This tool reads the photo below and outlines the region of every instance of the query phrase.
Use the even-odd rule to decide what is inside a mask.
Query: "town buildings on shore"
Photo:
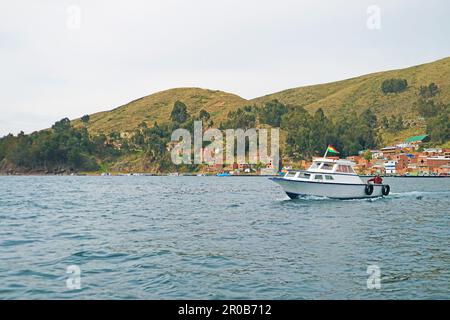
[[[424,135],[409,138],[403,143],[392,146],[388,146],[378,150],[365,150],[360,152],[358,156],[346,157],[350,160],[356,163],[356,171],[360,174],[402,175],[413,176],[422,175],[450,175],[450,149],[438,148],[424,148],[423,144],[429,141],[429,136]]]
[[[429,135],[420,135],[408,139],[402,143],[391,146],[387,146],[378,150],[361,150],[357,156],[350,156],[345,158],[355,163],[355,170],[358,174],[365,175],[374,175],[378,174],[382,175],[415,176],[450,176],[450,149],[440,148],[427,148],[423,146],[429,141]],[[274,163],[270,162],[266,164],[241,164],[235,163],[230,165],[216,164],[205,166],[202,171],[211,174],[222,172],[229,172],[233,174],[259,174],[272,175],[277,174],[277,167]],[[310,161],[303,160],[298,162],[283,161],[282,171],[297,169],[306,169],[311,165]]]

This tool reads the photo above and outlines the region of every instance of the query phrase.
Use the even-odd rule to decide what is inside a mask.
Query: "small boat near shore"
[[[327,158],[315,158],[312,164],[308,170],[304,171],[288,171],[283,177],[271,178],[272,181],[280,185],[286,193],[292,200],[304,196],[315,196],[326,197],[336,199],[354,199],[375,198],[389,195],[390,191],[390,186],[385,184],[376,184],[364,183],[362,179],[356,174],[353,168],[355,164],[347,160]]]
[[[223,173],[218,173],[217,176],[220,177],[227,177],[231,176],[231,174],[227,172],[221,172]]]

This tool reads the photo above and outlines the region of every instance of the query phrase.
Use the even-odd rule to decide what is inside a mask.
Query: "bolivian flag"
[[[329,153],[340,154],[340,152],[336,150],[333,146],[329,145],[328,145],[326,153]]]

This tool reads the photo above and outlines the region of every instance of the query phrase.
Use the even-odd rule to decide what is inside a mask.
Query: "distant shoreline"
[[[222,178],[239,177],[276,177],[276,175],[269,175],[247,174],[238,174],[223,176],[218,176],[215,174],[208,174],[186,173],[181,174],[177,175],[173,175],[169,173],[162,174],[142,173],[136,173],[132,174],[124,173],[118,173],[103,175],[99,173],[64,174],[41,174],[37,173],[23,174],[22,173],[16,174],[8,174],[0,173],[0,177],[56,177],[99,177],[139,177],[182,177],[218,177]],[[381,177],[386,178],[450,178],[450,176],[417,176],[397,175],[393,175],[385,176],[381,175]],[[370,178],[375,177],[375,175],[358,175],[362,178]]]
[[[398,175],[394,176],[382,176],[380,177],[387,178],[450,178],[450,176],[413,176],[401,175]],[[364,178],[375,177],[375,175],[361,175],[360,177]]]

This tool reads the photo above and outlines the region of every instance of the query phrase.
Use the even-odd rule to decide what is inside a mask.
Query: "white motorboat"
[[[282,177],[270,179],[280,185],[291,199],[295,199],[304,196],[317,196],[338,199],[352,199],[375,198],[389,195],[390,191],[390,186],[385,184],[376,184],[364,183],[362,179],[356,174],[353,168],[355,163],[347,160],[327,158],[316,158],[308,170],[304,171],[289,171]]]

